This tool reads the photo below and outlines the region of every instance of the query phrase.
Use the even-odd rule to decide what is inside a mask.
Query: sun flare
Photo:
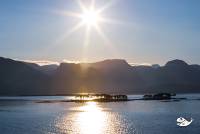
[[[117,20],[113,20],[112,18],[106,18],[105,16],[105,12],[103,15],[103,12],[107,9],[114,3],[115,3],[115,0],[112,0],[107,2],[102,6],[96,5],[98,4],[96,0],[92,0],[88,3],[82,0],[76,0],[77,3],[80,9],[81,9],[80,12],[66,11],[56,11],[56,13],[66,16],[69,16],[75,18],[80,21],[76,24],[70,29],[65,33],[63,35],[57,42],[59,42],[63,40],[70,35],[75,32],[82,28],[85,28],[84,39],[82,42],[83,47],[82,50],[82,59],[80,60],[87,61],[87,58],[88,48],[90,44],[92,34],[91,36],[91,32],[93,31],[97,33],[97,34],[102,40],[107,47],[110,47],[108,48],[114,52],[111,53],[114,53],[116,55],[115,49],[116,50],[113,46],[114,43],[109,39],[103,31],[102,27],[100,26],[105,26],[105,24],[115,24],[122,23]]]
[[[98,21],[100,20],[100,16],[96,11],[92,10],[88,10],[84,12],[83,13],[81,16],[83,23],[89,26],[93,26],[92,25],[94,26],[97,25]]]
[[[103,17],[102,16],[102,12],[110,5],[109,1],[107,4],[100,8],[97,8],[95,5],[95,0],[91,0],[91,3],[87,4],[86,4],[81,0],[77,0],[77,2],[81,10],[81,12],[76,12],[68,11],[60,12],[62,13],[66,16],[69,16],[74,17],[80,20],[80,22],[75,25],[67,34],[68,35],[76,31],[82,27],[86,27],[86,33],[90,34],[90,29],[88,32],[88,28],[91,29],[91,28],[95,30],[101,37],[104,33],[102,31],[101,27],[102,23],[109,23],[116,22],[111,19],[110,19]],[[103,36],[102,38],[104,38]]]

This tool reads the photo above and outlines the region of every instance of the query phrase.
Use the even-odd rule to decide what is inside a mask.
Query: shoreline
[[[36,100],[20,99],[0,99],[0,103],[2,101],[28,101],[32,102],[31,101],[35,103],[55,103],[70,102],[80,103],[93,102],[101,102],[99,103],[103,102],[101,103],[114,102],[121,102],[136,101],[156,101],[167,102],[171,102],[185,100],[200,100],[200,98],[198,99],[193,99],[183,98],[179,98],[163,99],[158,100],[154,99],[148,100],[142,98],[140,99],[135,99],[119,100],[63,100],[65,99],[59,100],[49,100],[51,99],[43,100]]]
[[[37,97],[42,96],[73,96],[85,94],[104,94],[102,93],[77,93],[73,94],[62,94],[48,95],[47,94],[41,95],[33,95],[35,94],[31,95],[0,95],[0,97],[29,97],[34,96],[32,97],[39,96]],[[200,94],[200,92],[191,92],[189,93],[175,93],[178,95],[182,95],[189,94],[187,95],[192,94]],[[138,93],[139,94],[135,93],[137,94],[125,94],[128,95],[139,95],[152,94],[156,94],[154,93],[140,93],[142,94]]]

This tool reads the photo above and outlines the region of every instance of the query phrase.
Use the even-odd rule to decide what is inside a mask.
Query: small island
[[[84,94],[80,95],[76,95],[75,98],[77,98],[72,101],[77,102],[85,102],[89,101],[102,102],[108,102],[123,101],[128,101],[128,99],[127,95],[120,95],[122,94],[117,95],[103,94],[89,94],[83,95]]]
[[[144,97],[138,98],[128,98],[128,96],[127,95],[117,94],[113,95],[107,94],[79,94],[73,95],[74,98],[70,100],[47,100],[37,101],[37,103],[46,103],[63,102],[75,102],[79,103],[90,102],[119,102],[126,101],[147,100],[169,100],[178,101],[187,98],[175,98],[171,96],[176,96],[176,94],[174,93],[158,93],[156,94],[147,94],[142,96]]]
[[[176,94],[172,93],[159,93],[155,94],[147,94],[143,96],[143,100],[167,100],[171,99],[171,96],[176,96]]]

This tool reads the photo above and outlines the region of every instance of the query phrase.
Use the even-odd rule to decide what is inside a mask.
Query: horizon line
[[[105,59],[107,58],[101,60],[93,61],[87,61],[73,60],[69,60],[63,59],[63,60],[59,62],[60,61],[46,60],[29,60],[23,59],[13,58],[9,58],[2,56],[0,56],[1,57],[7,59],[12,59],[12,60],[24,62],[37,64],[37,65],[41,66],[48,65],[60,65],[62,63],[67,63],[82,64],[93,63],[100,62],[108,60],[123,60],[127,62],[130,66],[151,66],[155,65],[164,66],[167,62],[175,60],[179,60],[183,61],[188,64],[188,63],[187,61],[180,59],[175,58],[171,60],[166,61],[165,64],[162,65],[157,63],[152,64],[150,63],[140,62],[142,63],[133,62],[129,62],[125,59],[115,58],[110,59],[112,58]],[[196,63],[192,64],[189,64],[190,65],[200,65]]]

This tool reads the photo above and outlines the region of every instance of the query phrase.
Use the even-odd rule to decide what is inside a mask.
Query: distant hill
[[[126,94],[143,93],[171,92],[176,93],[193,93],[200,92],[200,65],[189,65],[185,62],[181,60],[174,60],[167,62],[164,66],[160,66],[156,64],[149,66],[132,66],[128,64],[125,60],[119,59],[106,60],[94,63],[82,63],[78,64],[70,63],[62,63],[58,66],[59,65],[52,65],[40,66],[36,64],[32,63],[28,63],[0,57],[0,95],[56,95],[77,93],[84,92],[107,93],[122,93]]]
[[[22,62],[17,61],[9,59],[4,58],[0,58],[0,95],[12,95],[31,94],[37,92],[38,94],[46,92],[44,91],[46,90],[42,90],[46,88],[46,81],[48,81],[48,78],[44,73],[40,72],[33,68]]]
[[[58,65],[54,64],[40,66],[40,65],[33,63],[24,62],[24,63],[33,68],[48,75],[53,75],[58,67]]]

